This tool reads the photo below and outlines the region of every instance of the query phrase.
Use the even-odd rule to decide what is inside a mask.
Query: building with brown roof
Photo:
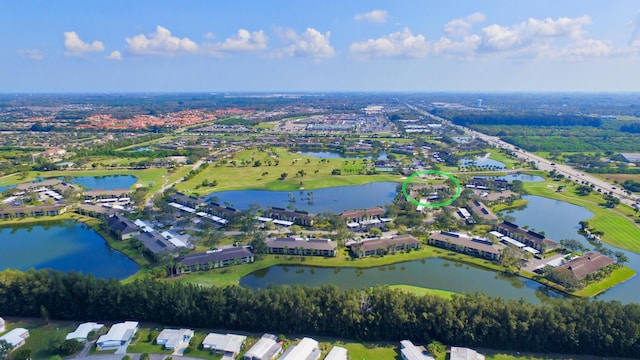
[[[449,232],[442,231],[438,233],[432,233],[428,241],[429,245],[435,246],[458,252],[477,257],[493,260],[498,260],[500,256],[499,249],[502,247],[494,244],[490,241],[485,239],[473,238],[465,235]]]
[[[344,220],[348,223],[358,223],[369,222],[373,220],[380,220],[380,217],[385,214],[386,211],[380,207],[376,207],[372,208],[355,210],[343,211],[341,215]]]
[[[597,252],[589,252],[558,267],[568,269],[578,280],[582,280],[587,276],[594,273],[603,268],[614,263],[614,259]]]
[[[521,228],[517,225],[511,222],[503,221],[502,223],[495,225],[493,230],[500,232],[500,233],[523,243],[526,245],[544,253],[556,248],[560,245],[556,242],[547,238],[543,235],[534,231]]]
[[[189,207],[196,209],[201,206],[206,205],[206,201],[202,199],[184,194],[179,192],[177,192],[171,195],[171,200],[176,203]]]
[[[319,238],[303,238],[288,237],[284,238],[273,238],[266,241],[269,254],[300,255],[323,256],[331,257],[336,256],[337,243],[329,239]]]
[[[495,223],[498,219],[498,217],[481,202],[475,198],[467,204],[467,208],[471,213],[484,220],[491,223]]]
[[[11,206],[0,210],[0,219],[21,218],[30,217],[53,216],[63,214],[67,210],[66,206],[58,204],[53,204],[49,205],[43,204],[44,205],[32,206]]]
[[[295,211],[287,210],[282,208],[274,207],[270,207],[267,211],[267,216],[274,219],[289,221],[295,224],[305,226],[312,226],[314,221],[315,215],[309,213],[305,211]]]
[[[351,251],[355,257],[365,257],[377,255],[383,255],[387,253],[393,253],[404,250],[413,249],[419,249],[421,242],[411,235],[398,235],[391,237],[369,239],[350,245]]]

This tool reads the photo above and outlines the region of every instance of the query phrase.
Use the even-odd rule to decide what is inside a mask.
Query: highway
[[[600,190],[603,194],[611,192],[614,195],[619,198],[621,203],[633,207],[638,200],[638,196],[629,196],[619,185],[613,184],[591,175],[585,173],[570,166],[562,164],[556,164],[552,161],[533,154],[504,141],[498,137],[488,135],[453,123],[445,119],[421,110],[413,106],[407,105],[411,108],[426,116],[455,128],[462,130],[471,136],[479,138],[498,148],[507,149],[516,153],[518,157],[523,159],[528,162],[535,161],[538,169],[549,172],[555,169],[558,173],[563,175],[573,181],[584,181],[594,185],[594,190]]]

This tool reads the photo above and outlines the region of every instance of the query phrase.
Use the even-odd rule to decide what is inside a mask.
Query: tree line
[[[579,353],[606,356],[640,357],[640,304],[624,305],[617,301],[557,300],[549,304],[535,305],[522,300],[505,300],[480,294],[458,296],[448,299],[428,295],[421,297],[385,287],[342,291],[331,285],[314,288],[302,287],[273,287],[256,291],[238,286],[207,288],[189,284],[161,282],[147,279],[125,284],[113,279],[106,280],[76,273],[64,273],[47,270],[22,272],[14,270],[0,272],[0,308],[5,315],[38,317],[45,308],[51,318],[70,320],[132,320],[156,322],[170,326],[185,326],[201,328],[220,328],[258,332],[271,332],[333,336],[364,341],[395,341],[408,338],[422,344],[437,340],[445,344],[525,351]]]
[[[468,126],[475,125],[511,125],[534,126],[579,126],[600,127],[603,121],[597,117],[593,117],[568,114],[547,114],[525,113],[505,113],[483,112],[481,113],[473,113],[441,114],[451,119],[452,122],[458,125]]]

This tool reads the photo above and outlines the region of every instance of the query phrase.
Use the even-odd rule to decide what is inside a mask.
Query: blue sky
[[[317,2],[284,0],[120,1],[21,0],[3,2],[0,15],[0,92],[68,92],[297,91],[461,91],[465,92],[610,91],[640,91],[640,2],[619,0],[547,0],[525,1],[503,0],[455,0],[349,1],[326,0]]]

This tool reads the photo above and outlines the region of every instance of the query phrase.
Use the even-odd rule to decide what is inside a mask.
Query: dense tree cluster
[[[586,126],[597,127],[601,126],[602,122],[601,118],[567,114],[557,115],[529,113],[522,114],[516,113],[506,113],[484,112],[475,113],[469,112],[467,113],[458,113],[450,117],[455,124],[466,126],[479,125],[513,125],[536,126]]]
[[[455,296],[452,300],[431,296],[420,297],[384,287],[361,290],[340,291],[335,285],[316,288],[292,287],[277,287],[256,291],[238,286],[205,288],[193,285],[146,280],[123,284],[115,280],[102,280],[81,274],[46,271],[19,272],[14,270],[0,272],[0,307],[7,316],[39,316],[42,306],[49,310],[51,318],[81,320],[126,320],[150,321],[173,326],[188,326],[200,328],[222,328],[251,331],[324,335],[372,341],[379,340],[393,341],[408,338],[420,343],[428,343],[434,340],[447,344],[547,352],[584,353],[612,356],[640,357],[640,305],[598,301],[559,301],[550,305],[533,305],[524,301],[507,301],[482,295]]]
[[[634,122],[627,124],[623,125],[620,127],[620,131],[632,133],[640,133],[640,122]]]

